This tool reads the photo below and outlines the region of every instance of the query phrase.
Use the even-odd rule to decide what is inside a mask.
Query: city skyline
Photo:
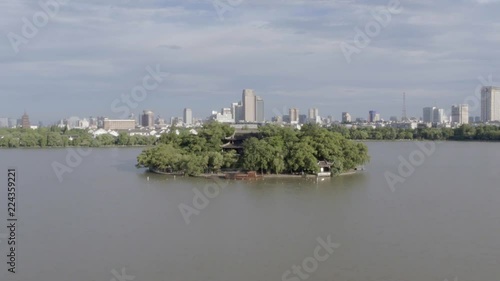
[[[496,12],[500,6],[498,1],[477,1],[401,2],[401,12],[393,14],[389,23],[348,61],[341,50],[342,43],[352,44],[357,31],[375,20],[373,12],[387,7],[388,1],[359,1],[355,5],[350,1],[258,1],[242,3],[224,13],[222,21],[211,1],[143,1],[139,3],[119,0],[102,3],[75,0],[61,6],[58,13],[30,39],[20,44],[16,54],[7,34],[22,35],[24,17],[30,20],[36,12],[43,11],[37,1],[1,2],[0,6],[5,12],[0,29],[5,38],[0,43],[1,83],[0,96],[5,102],[0,105],[0,115],[19,118],[19,111],[26,110],[32,119],[47,123],[64,116],[85,116],[89,113],[118,118],[111,109],[114,101],[141,84],[148,67],[165,74],[134,111],[150,108],[163,115],[182,115],[181,109],[187,106],[201,115],[209,114],[211,109],[220,107],[219,100],[230,100],[239,89],[250,87],[266,99],[265,116],[271,118],[274,111],[300,104],[304,109],[317,107],[321,113],[339,116],[341,112],[348,111],[354,116],[366,116],[366,111],[374,108],[385,116],[401,116],[401,93],[407,92],[408,116],[419,116],[423,107],[436,104],[445,108],[452,104],[460,104],[481,85],[498,85],[496,74],[500,53],[497,49]],[[441,14],[440,9],[447,9],[446,17]],[[461,16],[465,10],[468,17]],[[140,26],[137,22],[149,23]]]

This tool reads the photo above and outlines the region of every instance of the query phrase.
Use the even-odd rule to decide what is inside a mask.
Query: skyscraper
[[[451,109],[452,113],[452,121],[453,123],[464,124],[468,124],[469,121],[468,106],[467,104],[461,104],[459,105],[453,105]]]
[[[500,121],[500,87],[495,87],[489,86],[487,87],[483,87],[481,93],[481,119],[483,122],[496,121]]]
[[[434,108],[433,113],[433,117],[432,122],[437,123],[443,123],[445,122],[445,118],[444,109],[440,108]]]
[[[310,108],[308,114],[308,118],[312,120],[316,120],[317,116],[319,116],[319,110],[316,108]]]
[[[293,124],[298,124],[299,122],[299,110],[296,108],[291,108],[289,109],[289,113],[290,123]]]
[[[141,119],[141,126],[149,128],[154,127],[154,114],[152,111],[144,110]]]
[[[342,115],[342,122],[345,123],[350,123],[352,120],[351,115],[347,112],[343,112]]]
[[[369,112],[369,122],[371,123],[375,122],[380,121],[380,116],[376,111],[372,110],[370,111]]]
[[[232,118],[236,124],[237,123],[244,121],[244,117],[243,106],[241,102],[237,103],[233,103],[232,102],[231,107]]]
[[[185,108],[183,114],[183,118],[184,124],[189,125],[191,125],[193,123],[192,110],[189,108]]]
[[[21,120],[21,124],[23,129],[27,129],[31,128],[29,117],[26,112],[25,112],[22,117]]]
[[[249,89],[244,89],[242,95],[243,110],[244,118],[243,120],[246,122],[255,122],[256,120],[256,98],[254,93],[253,90]]]
[[[434,122],[434,110],[437,108],[433,107],[426,107],[424,108],[423,109],[423,122],[427,123],[431,123]]]
[[[264,103],[263,99],[259,96],[256,96],[255,100],[256,106],[256,122],[262,123],[265,119],[264,114]]]

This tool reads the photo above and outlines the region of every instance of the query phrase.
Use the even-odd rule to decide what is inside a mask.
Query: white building
[[[445,117],[444,109],[440,108],[434,108],[433,113],[433,122],[436,123],[442,123],[446,122],[446,115]]]
[[[490,86],[488,87],[483,87],[481,93],[481,120],[484,122],[496,121],[500,121],[500,87],[494,87]]]
[[[231,108],[223,108],[222,107],[221,112],[213,111],[212,112],[210,119],[222,123],[235,123],[235,121],[233,118],[232,112]]]
[[[452,113],[452,123],[461,124],[468,124],[469,121],[468,106],[467,104],[462,104],[458,105],[453,105],[451,109]]]
[[[350,114],[347,112],[343,112],[342,115],[342,122],[344,123],[348,123],[352,122],[352,118]]]

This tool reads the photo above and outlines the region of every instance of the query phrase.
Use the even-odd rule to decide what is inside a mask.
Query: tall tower
[[[289,113],[290,123],[293,124],[298,124],[299,122],[299,110],[296,108],[291,108],[289,109]]]
[[[369,122],[371,123],[375,122],[380,121],[380,116],[376,111],[372,110],[370,111],[369,112]]]
[[[31,128],[29,117],[26,112],[25,112],[22,117],[21,120],[22,120],[21,123],[23,129],[27,129]]]
[[[427,107],[423,108],[423,122],[428,123],[436,122],[438,121],[434,121],[434,112],[436,108],[437,107]]]
[[[481,93],[481,119],[483,122],[496,121],[500,121],[500,87],[494,87],[488,86],[490,87],[483,87]]]
[[[243,112],[244,118],[243,118],[245,122],[255,122],[256,120],[256,98],[254,93],[253,90],[249,89],[244,89],[242,94]]]
[[[404,91],[403,96],[403,103],[402,116],[402,120],[403,122],[408,121],[407,115],[406,104],[406,94]]]
[[[260,123],[264,122],[265,119],[264,114],[264,103],[263,99],[259,96],[256,96],[255,100],[256,108],[256,119],[255,121]]]
[[[464,124],[468,124],[469,119],[468,108],[468,104],[460,104],[458,105],[453,105],[451,109],[452,109],[452,121],[453,123]]]
[[[186,125],[191,125],[193,122],[192,114],[192,110],[190,108],[186,108],[184,109],[183,118],[185,120],[183,120]]]
[[[350,123],[352,121],[351,116],[348,112],[342,112],[342,122],[345,123]]]
[[[317,116],[319,116],[319,110],[316,108],[310,108],[308,112],[308,118],[312,120],[316,120]]]
[[[148,128],[150,127],[154,127],[154,113],[151,111],[144,110],[141,120],[141,125]]]

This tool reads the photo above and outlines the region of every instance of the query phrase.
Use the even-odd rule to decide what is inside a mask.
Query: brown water
[[[399,156],[406,158],[419,147],[413,142],[369,142],[368,146],[372,159],[365,172],[321,181],[280,179],[251,182],[220,182],[220,192],[201,204],[187,224],[179,209],[180,203],[193,208],[194,189],[204,192],[204,187],[215,182],[202,179],[178,178],[147,174],[133,166],[140,149],[95,149],[59,181],[51,166],[54,161],[65,164],[66,150],[0,150],[0,170],[1,176],[0,225],[6,225],[7,195],[7,166],[18,166],[18,274],[7,273],[7,244],[5,238],[0,238],[0,280],[49,281],[117,281],[201,280],[228,281],[282,280],[284,272],[313,259],[319,239],[327,240],[328,235],[338,247],[323,261],[314,261],[318,267],[308,273],[286,275],[284,280],[388,281],[421,280],[500,280],[500,144],[442,142],[403,183],[397,183],[393,193],[384,175],[387,171],[398,175]],[[120,280],[113,275],[123,270],[129,276]],[[6,227],[1,227],[0,233],[7,233]],[[328,253],[322,248],[321,255]]]

